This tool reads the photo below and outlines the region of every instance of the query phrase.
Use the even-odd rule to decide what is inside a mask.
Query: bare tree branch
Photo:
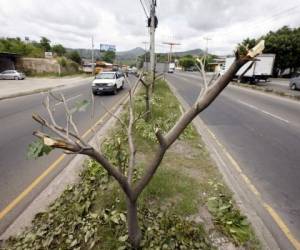
[[[152,84],[148,83],[141,78],[140,80],[144,87],[150,87],[151,85]]]
[[[33,135],[41,139],[45,145],[54,148],[59,148],[65,150],[70,154],[72,153],[79,154],[87,155],[99,162],[108,173],[108,174],[112,176],[116,179],[127,196],[131,199],[132,197],[132,192],[129,184],[126,177],[115,167],[99,152],[92,147],[93,146],[82,147],[77,143],[73,141],[67,141],[66,139],[54,138],[47,134],[43,133],[39,131],[34,131]],[[36,121],[40,121],[37,117]],[[43,124],[47,127],[47,123]]]
[[[69,117],[67,114],[67,127],[66,129],[58,125],[54,117],[53,112],[51,109],[50,104],[50,100],[49,95],[54,96],[50,91],[43,103],[47,111],[51,121],[52,125],[52,126],[48,123],[47,125],[48,127],[53,127],[52,132],[54,128],[56,130],[58,130],[53,132],[57,133],[57,131],[62,132],[58,134],[60,137],[64,138],[64,134],[62,133],[66,133],[66,137],[69,138],[69,134],[70,135],[75,138],[82,143],[83,146],[86,146],[86,144],[78,134],[75,134],[70,131],[69,130]],[[57,98],[56,96],[55,98]],[[62,98],[61,100],[63,100]]]
[[[65,110],[69,119],[69,121],[73,128],[75,133],[79,138],[80,136],[80,135],[77,127],[73,120],[73,116],[70,111],[68,105],[64,96],[61,92],[60,94],[61,98],[62,98]]]
[[[95,98],[93,93],[91,92],[92,106],[91,116],[91,120],[93,120],[95,115]]]
[[[132,177],[135,166],[135,159],[136,151],[135,144],[134,144],[132,131],[134,122],[134,106],[132,94],[130,89],[129,94],[129,123],[127,132],[129,149],[129,155],[128,174],[128,183],[131,183],[132,181]]]
[[[147,112],[140,113],[136,119],[134,120],[133,124],[134,124],[139,120],[145,116],[149,113],[149,111],[145,111]]]
[[[120,124],[121,124],[123,128],[127,130],[127,126],[123,120],[112,112],[106,107],[102,101],[100,103],[101,105],[109,115],[113,117],[117,120],[118,120]]]
[[[208,86],[207,82],[205,69],[202,61],[204,59],[197,59],[197,63],[198,61],[200,65],[200,68],[196,62],[196,65],[197,67],[202,76],[203,80],[203,82],[202,86],[203,86],[200,91],[200,93],[198,97],[198,100],[196,101],[200,101],[199,100],[204,94],[207,90]]]
[[[161,147],[165,148],[168,147],[167,142],[165,138],[159,129],[157,128],[155,132],[155,134],[159,143]]]
[[[134,82],[133,89],[130,82],[127,76],[125,74],[124,76],[125,80],[129,87],[132,91],[132,93],[131,91],[132,95],[134,95],[136,90],[138,86],[138,84],[144,75],[144,72],[142,71],[139,76],[135,83]]]
[[[65,131],[61,131],[61,130],[57,128],[57,125],[50,124],[48,121],[39,115],[33,113],[32,118],[43,126],[47,127],[48,128],[57,135],[62,138],[69,142],[71,142],[71,140],[66,135]]]

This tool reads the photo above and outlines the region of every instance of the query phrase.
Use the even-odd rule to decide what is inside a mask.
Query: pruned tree
[[[257,55],[261,53],[264,47],[264,41],[262,41],[243,55],[236,52],[236,58],[234,62],[225,74],[214,82],[207,83],[203,64],[200,63],[202,76],[204,80],[198,97],[194,104],[182,115],[171,129],[167,133],[163,134],[159,128],[156,128],[155,133],[158,143],[156,150],[152,159],[146,164],[145,173],[134,183],[132,176],[136,166],[136,149],[133,137],[133,129],[136,121],[139,117],[135,118],[134,105],[134,97],[135,87],[129,90],[129,117],[127,125],[120,117],[116,118],[127,132],[129,149],[129,158],[127,171],[123,173],[107,159],[100,150],[90,145],[82,139],[74,122],[72,116],[72,111],[68,106],[62,94],[56,98],[64,104],[67,120],[66,128],[58,125],[54,118],[53,111],[50,106],[49,95],[45,100],[44,105],[47,110],[49,116],[48,120],[36,114],[33,115],[33,119],[43,126],[50,130],[53,134],[36,131],[32,133],[42,141],[47,150],[56,148],[64,150],[67,154],[81,154],[89,156],[100,164],[118,183],[126,196],[127,210],[127,223],[130,242],[133,248],[138,248],[140,244],[142,236],[138,221],[138,212],[137,208],[138,198],[155,174],[166,152],[173,143],[177,140],[184,130],[193,120],[198,115],[212,103],[233,78],[235,74],[243,65],[249,61],[254,60]],[[142,76],[140,76],[135,85],[136,87]]]
[[[145,121],[147,121],[148,122],[151,118],[152,113],[151,106],[151,99],[152,93],[154,90],[154,85],[152,81],[146,78],[142,77],[140,80],[145,89]],[[155,81],[157,81],[163,78],[164,78],[164,73],[163,73],[156,75],[155,73],[154,77]]]

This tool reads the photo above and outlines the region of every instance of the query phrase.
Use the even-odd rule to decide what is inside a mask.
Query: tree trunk
[[[127,220],[128,228],[129,240],[133,248],[137,250],[140,245],[141,239],[142,236],[140,228],[138,224],[137,210],[137,206],[136,201],[134,202],[130,201],[127,197]]]
[[[150,88],[149,84],[146,88],[146,94],[145,98],[146,106],[146,113],[147,111],[145,118],[146,121],[148,122],[151,118],[151,111],[150,96]]]

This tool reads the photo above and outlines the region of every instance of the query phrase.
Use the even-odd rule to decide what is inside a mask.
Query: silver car
[[[0,73],[0,79],[5,79],[18,80],[22,80],[26,78],[25,74],[16,70],[6,70]]]
[[[294,90],[298,90],[296,89],[300,90],[300,75],[299,77],[291,78],[290,80],[290,84],[289,82],[290,89]]]

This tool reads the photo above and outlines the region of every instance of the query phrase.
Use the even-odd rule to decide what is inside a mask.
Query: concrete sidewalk
[[[0,100],[11,98],[28,95],[36,93],[43,92],[56,88],[66,86],[70,86],[81,83],[84,81],[91,81],[92,79],[91,77],[78,76],[74,77],[50,78],[27,78],[24,80],[0,80]]]

